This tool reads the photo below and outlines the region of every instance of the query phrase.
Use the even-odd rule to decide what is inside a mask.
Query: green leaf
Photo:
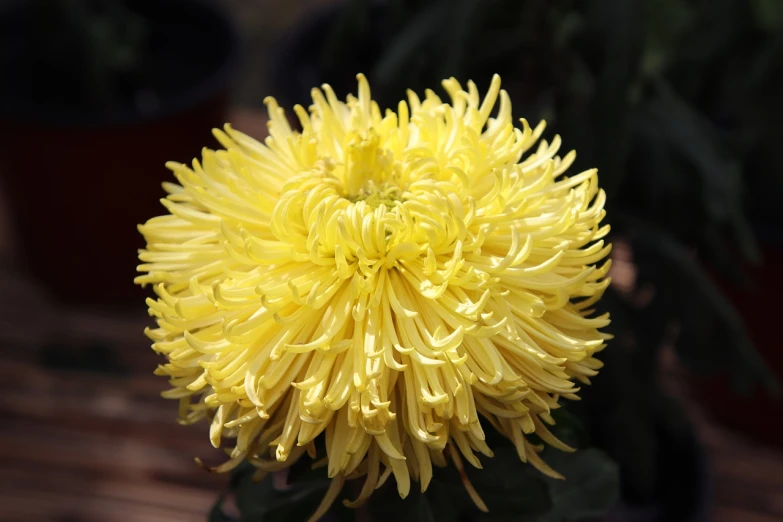
[[[368,507],[372,522],[397,522],[401,520],[408,522],[458,522],[458,512],[453,508],[451,500],[436,483],[431,483],[430,487],[426,493],[422,494],[418,488],[418,484],[413,483],[408,497],[404,499],[400,498],[392,477],[384,486],[373,494],[369,501]],[[439,473],[441,469],[436,469],[435,474]]]
[[[617,503],[619,496],[619,478],[618,467],[607,455],[596,449],[591,448],[571,454],[554,451],[546,453],[546,461],[565,476],[566,480],[547,479],[552,502],[552,509],[540,522],[571,522],[604,515]]]
[[[566,48],[573,40],[584,28],[584,17],[576,11],[567,11],[557,18],[555,24],[555,28],[553,32],[553,43],[556,48]]]
[[[506,517],[527,515],[531,516],[546,513],[551,507],[547,486],[542,476],[528,464],[521,462],[514,448],[509,446],[495,449],[493,458],[481,458],[483,469],[477,470],[470,468],[466,470],[469,478],[477,491],[490,510],[487,514],[476,513],[479,520],[501,520]],[[459,487],[463,487],[460,482]]]
[[[649,75],[656,76],[665,70],[671,59],[676,58],[677,48],[680,44],[683,35],[687,33],[692,24],[695,12],[692,7],[686,2],[679,0],[648,0],[644,1],[647,40],[643,56],[643,71]]]
[[[392,479],[373,495],[368,505],[374,522],[396,522],[401,519],[410,522],[456,522],[467,519],[476,522],[534,522],[551,508],[548,488],[541,475],[529,465],[521,462],[512,446],[497,448],[494,458],[480,458],[484,469],[478,470],[466,463],[466,472],[469,480],[489,508],[488,514],[480,512],[468,494],[458,472],[453,465],[435,469],[433,478],[427,491],[423,495],[414,485],[407,499],[400,499]]]
[[[235,501],[243,520],[248,520],[254,518],[259,518],[266,513],[268,507],[273,501],[275,497],[275,492],[272,486],[272,479],[270,475],[260,482],[256,482],[252,480],[252,473],[245,473],[239,477],[235,492]]]
[[[750,5],[757,25],[763,29],[770,32],[775,32],[783,28],[783,3],[779,0],[750,0]]]
[[[329,485],[328,481],[322,482],[311,483],[296,488],[289,493],[282,494],[278,493],[281,497],[271,504],[263,516],[263,522],[288,522],[300,520],[306,520],[315,512],[325,495]],[[248,522],[251,522],[251,519],[242,518]]]
[[[571,412],[570,407],[562,407],[551,412],[551,415],[556,422],[555,426],[550,428],[554,435],[566,444],[572,447],[579,448],[583,448],[589,446],[589,435],[582,421],[575,415]]]
[[[263,480],[256,482],[252,479],[252,465],[249,469],[244,467],[232,475],[232,488],[234,492],[237,506],[243,522],[273,522],[293,520],[306,520],[317,508],[324,496],[330,484],[325,469],[312,470],[306,469],[284,488],[276,487],[274,474],[267,475]],[[294,465],[308,468],[311,461],[306,458]]]

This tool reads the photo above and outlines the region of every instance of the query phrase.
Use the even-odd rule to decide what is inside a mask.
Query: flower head
[[[489,424],[515,443],[520,459],[555,477],[526,436],[533,433],[550,445],[570,450],[547,430],[560,398],[577,399],[575,380],[587,383],[602,365],[593,355],[605,346],[608,316],[594,316],[591,308],[608,286],[604,218],[604,192],[598,188],[596,170],[565,176],[576,154],[556,155],[561,140],[539,141],[545,125],[514,127],[508,96],[496,75],[483,102],[471,81],[466,92],[454,78],[442,83],[452,102],[446,103],[430,90],[423,101],[410,91],[407,100],[384,114],[371,99],[367,80],[360,74],[358,96],[341,103],[328,86],[313,90],[310,111],[295,106],[302,131],[294,131],[274,99],[268,98],[269,135],[263,144],[228,126],[214,134],[226,150],[206,150],[191,166],[169,163],[180,184],[165,184],[167,213],[139,227],[147,241],[137,283],[153,285],[158,298],[147,300],[158,327],[147,331],[154,349],[168,358],[157,372],[170,378],[172,389],[164,394],[180,400],[183,422],[211,419],[210,439],[217,448],[225,437],[235,441],[226,470],[246,458],[265,471],[285,468],[306,452],[314,455],[316,437],[324,437],[334,499],[344,478],[367,475],[359,500],[366,499],[380,480],[393,473],[400,495],[407,495],[413,478],[425,491],[436,466],[464,459],[479,467],[477,453],[492,457],[483,430]]]

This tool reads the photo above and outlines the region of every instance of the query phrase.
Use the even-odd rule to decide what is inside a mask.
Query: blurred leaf
[[[586,21],[589,34],[600,41],[602,58],[601,67],[596,76],[595,97],[591,106],[592,130],[598,135],[595,141],[597,165],[601,172],[601,181],[608,194],[612,194],[626,172],[625,166],[628,150],[628,107],[630,86],[637,73],[644,40],[643,18],[640,0],[603,0],[590,2]]]
[[[494,457],[482,459],[483,470],[468,470],[468,476],[489,509],[489,513],[477,515],[479,520],[495,520],[510,516],[535,515],[546,513],[551,507],[551,501],[547,492],[547,486],[541,475],[533,470],[531,466],[520,461],[515,449],[511,447],[503,447],[494,451]]]
[[[783,29],[783,3],[779,0],[750,0],[750,4],[755,20],[759,27],[770,32],[774,32]]]
[[[435,520],[442,521],[441,513],[450,510],[443,505],[452,505],[456,515],[469,518],[477,522],[488,521],[498,522],[511,519],[521,521],[534,521],[552,507],[544,477],[528,464],[521,462],[513,446],[507,445],[494,449],[494,458],[481,457],[483,469],[478,470],[466,463],[466,471],[468,478],[489,509],[489,513],[483,513],[478,510],[465,490],[465,487],[453,464],[441,469],[436,469],[432,484],[426,494],[437,516]]]
[[[594,448],[590,448],[571,454],[553,451],[545,456],[546,461],[565,476],[565,480],[547,479],[552,500],[552,510],[542,518],[542,522],[571,522],[605,515],[619,500],[619,474],[617,465],[604,453]]]
[[[555,26],[553,34],[553,43],[556,47],[565,48],[574,40],[575,36],[584,30],[585,21],[583,16],[579,13],[572,10],[568,10],[560,16],[555,22]]]
[[[646,25],[646,43],[643,55],[643,64],[642,68],[647,75],[656,76],[664,71],[672,58],[676,57],[677,49],[683,35],[686,34],[692,23],[694,16],[694,10],[690,4],[681,0],[644,0],[644,10]]]
[[[252,481],[252,473],[245,473],[238,478],[235,488],[235,502],[243,520],[249,520],[253,518],[261,518],[266,512],[274,500],[275,492],[272,486],[272,477],[270,476],[259,482]]]
[[[304,473],[299,473],[296,479],[284,489],[275,488],[274,474],[270,474],[258,483],[252,480],[254,468],[249,464],[240,468],[233,474],[230,487],[234,492],[236,504],[241,516],[241,522],[272,522],[296,520],[306,520],[317,508],[323,498],[330,483],[326,475],[325,469],[311,470],[311,459],[303,458],[294,465],[307,469]],[[293,470],[288,474],[290,478]]]
[[[315,512],[325,495],[330,481],[325,481],[296,488],[293,492],[286,494],[277,493],[281,498],[275,500],[264,513],[263,518],[263,522],[289,522],[297,520],[308,520],[311,515]],[[243,516],[243,521],[249,522],[254,521]]]
[[[556,422],[555,426],[550,429],[558,438],[571,447],[580,448],[584,448],[588,446],[589,442],[589,436],[585,426],[578,417],[571,412],[571,404],[552,411],[551,415]]]
[[[691,67],[695,64],[714,64],[736,43],[736,39],[746,28],[746,5],[744,1],[730,0],[713,0],[708,2],[691,2],[694,9],[692,17],[693,22],[683,36],[677,49],[679,60]],[[704,71],[694,68],[691,72],[696,75],[703,75]]]
[[[432,503],[435,496],[434,492],[428,491],[425,495],[420,492],[416,483],[412,483],[411,491],[406,499],[401,499],[391,478],[389,483],[385,484],[381,490],[373,493],[368,505],[370,516],[373,522],[396,522],[401,520],[407,522],[457,522],[457,512],[449,509],[439,510]]]
[[[731,221],[731,231],[736,244],[746,261],[755,264],[762,262],[762,257],[759,245],[756,236],[751,227],[747,219],[740,209],[737,209],[735,215]],[[739,282],[743,282],[741,278]]]
[[[743,276],[737,269],[730,266],[726,256],[724,231],[746,260],[755,261],[759,256],[758,248],[742,209],[744,192],[743,173],[739,159],[724,147],[712,123],[673,91],[663,80],[657,80],[651,95],[635,110],[633,118],[634,139],[637,144],[634,153],[641,158],[634,164],[636,175],[633,182],[643,187],[637,195],[647,200],[647,209],[656,212],[660,222],[681,238],[697,243],[715,257],[716,264],[737,281]]]
[[[696,371],[714,371],[719,368],[730,371],[735,383],[761,382],[768,390],[775,392],[779,389],[778,381],[758,353],[751,341],[738,314],[697,262],[696,258],[670,235],[648,223],[640,221],[634,225],[638,232],[637,241],[647,244],[648,251],[659,259],[658,266],[662,274],[661,283],[675,289],[678,297],[672,300],[672,306],[680,308],[671,311],[673,317],[679,317],[682,330],[676,348],[683,360]]]
[[[668,138],[670,146],[690,162],[701,181],[706,211],[711,218],[726,223],[738,207],[740,207],[741,185],[741,171],[738,162],[721,156],[714,130],[708,120],[685,102],[663,81],[656,83],[656,96],[650,100],[648,108],[651,117],[657,117],[661,132]]]
[[[438,23],[447,17],[450,5],[440,1],[435,1],[419,12],[414,13],[413,18],[408,21],[392,41],[387,43],[384,54],[378,57],[371,74],[373,81],[385,85],[392,85],[399,78],[409,78],[404,72],[417,53],[421,52],[421,48],[437,34],[432,28],[438,27]]]

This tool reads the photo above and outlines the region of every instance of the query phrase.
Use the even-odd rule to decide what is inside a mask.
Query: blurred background
[[[783,521],[783,404],[778,397],[783,368],[778,312],[783,286],[783,232],[780,207],[783,179],[779,153],[783,132],[783,2],[777,0],[75,0],[0,0],[0,470],[0,521],[203,521],[229,480],[196,467],[194,455],[214,464],[222,457],[209,447],[205,428],[176,425],[176,404],[158,397],[167,384],[151,374],[158,361],[142,332],[149,323],[142,290],[132,285],[141,239],[134,226],[162,212],[160,182],[173,180],[163,164],[169,160],[188,162],[205,146],[217,147],[209,130],[226,122],[260,139],[266,132],[263,97],[274,94],[283,107],[308,103],[310,88],[327,81],[341,97],[355,90],[355,73],[366,72],[381,108],[394,108],[408,87],[421,94],[445,78],[472,79],[484,92],[493,73],[500,74],[513,102],[515,116],[548,121],[547,135],[562,134],[565,150],[578,150],[577,169],[597,166],[608,195],[608,220],[613,226],[613,283],[602,305],[612,313],[615,339],[602,356],[607,364],[581,403],[568,407],[584,423],[589,443],[606,451],[621,467],[621,498],[609,521]]]

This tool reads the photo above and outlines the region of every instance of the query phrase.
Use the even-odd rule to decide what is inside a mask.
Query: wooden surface
[[[687,406],[700,437],[707,450],[714,478],[714,493],[715,503],[712,522],[783,522],[783,451],[758,444],[712,422],[688,396],[681,372],[674,360],[665,361],[662,369],[668,388],[672,394],[681,398]]]
[[[208,462],[218,462],[221,457],[208,443],[207,426],[183,427],[175,424],[176,403],[158,397],[166,381],[151,374],[158,360],[141,331],[150,322],[141,305],[134,311],[110,314],[102,312],[58,307],[47,300],[45,293],[12,262],[17,258],[9,238],[7,217],[0,206],[0,425],[0,522],[153,522],[202,521],[226,482],[226,477],[215,477],[197,467],[192,458],[198,455]],[[770,522],[783,520],[783,452],[759,447],[706,421],[694,406],[693,414],[712,459],[716,482],[715,522]],[[263,132],[265,122],[255,114],[242,111],[233,118],[237,128],[256,135]],[[77,368],[94,359],[97,352],[115,372],[100,373]],[[46,367],[70,349],[78,356],[67,362],[73,369],[53,369]],[[669,372],[673,389],[680,389],[676,370]]]

